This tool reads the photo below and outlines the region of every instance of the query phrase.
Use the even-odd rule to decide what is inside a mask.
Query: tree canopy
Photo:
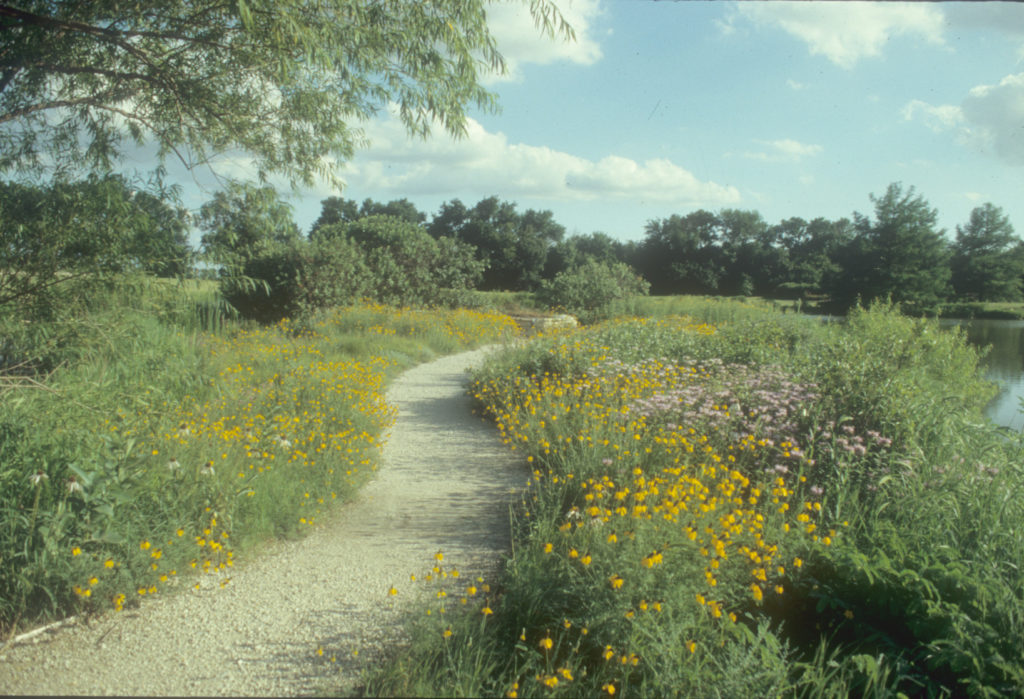
[[[1013,227],[1001,208],[989,203],[972,210],[969,221],[964,227],[958,225],[951,264],[953,286],[957,296],[974,300],[989,301],[1015,301],[1021,298],[1021,278],[1024,273],[1024,244],[1015,234]]]
[[[426,136],[435,121],[451,134],[463,133],[467,106],[495,107],[495,96],[481,85],[482,71],[505,69],[486,21],[485,0],[421,0],[417,2],[381,2],[370,0],[149,0],[140,3],[123,0],[20,0],[0,3],[0,170],[39,173],[54,169],[110,170],[127,144],[155,143],[160,161],[173,154],[191,168],[225,152],[250,154],[259,179],[279,173],[294,183],[311,184],[318,175],[336,183],[335,165],[350,158],[363,139],[357,123],[391,104],[410,133]],[[537,25],[549,34],[573,35],[552,0],[527,0]]]
[[[948,297],[950,250],[943,231],[936,228],[938,213],[912,186],[905,190],[900,183],[891,183],[881,197],[870,195],[875,207],[874,221],[861,214],[853,215],[856,235],[844,252],[845,260],[843,274],[837,276],[832,298],[842,306],[850,306],[860,295],[862,302],[889,297],[894,301],[907,304],[917,309],[929,309]]]

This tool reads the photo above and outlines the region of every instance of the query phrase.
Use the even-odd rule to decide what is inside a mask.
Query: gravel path
[[[438,359],[407,371],[392,384],[387,400],[399,410],[377,477],[362,490],[357,501],[339,508],[307,537],[297,542],[276,542],[233,571],[232,583],[146,601],[141,607],[46,633],[0,651],[0,691],[9,694],[78,695],[281,696],[308,695],[323,689],[350,693],[358,688],[360,672],[383,657],[383,650],[401,640],[400,620],[418,592],[408,576],[429,569],[438,550],[465,575],[494,574],[509,543],[508,502],[524,481],[526,470],[500,442],[494,429],[472,415],[465,391],[466,369],[479,363],[486,349]],[[400,593],[389,597],[392,584]]]

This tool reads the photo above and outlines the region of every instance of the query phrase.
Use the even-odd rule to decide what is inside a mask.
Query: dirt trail
[[[480,364],[486,349],[438,359],[407,371],[392,384],[387,400],[399,409],[377,477],[362,490],[357,501],[342,507],[302,541],[274,543],[248,563],[236,566],[231,584],[148,600],[139,608],[46,633],[0,651],[0,692],[11,694],[62,695],[87,694],[209,696],[294,696],[314,693],[326,687],[348,693],[358,687],[360,671],[380,660],[382,651],[401,639],[400,620],[418,592],[408,575],[429,569],[438,550],[465,575],[494,574],[509,544],[508,507],[512,492],[524,484],[526,470],[500,442],[494,429],[471,414],[465,387],[467,367]],[[399,595],[388,596],[392,584]]]

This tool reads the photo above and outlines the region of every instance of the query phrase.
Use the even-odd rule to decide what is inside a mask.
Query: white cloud
[[[822,146],[814,144],[806,144],[790,139],[779,139],[771,141],[755,141],[760,144],[767,147],[768,151],[746,152],[741,156],[751,159],[772,162],[779,162],[783,161],[794,162],[807,157],[815,156],[822,152]]]
[[[787,86],[796,91],[799,91],[807,88],[808,87],[805,83],[800,83],[792,79],[787,79]]]
[[[1024,73],[1006,76],[996,85],[979,85],[970,90],[960,106],[952,105],[934,106],[919,100],[913,100],[904,107],[902,114],[907,121],[919,118],[934,132],[953,131],[958,141],[965,145],[979,149],[1015,165],[1024,165]]]
[[[887,42],[894,37],[904,35],[916,35],[931,43],[943,44],[944,15],[942,9],[926,3],[854,2],[739,2],[736,7],[740,14],[759,25],[776,26],[806,43],[812,55],[822,55],[837,65],[849,69],[861,58],[879,56]]]
[[[522,79],[521,66],[528,63],[547,64],[558,61],[564,61],[584,65],[591,65],[602,58],[601,47],[592,35],[592,22],[602,11],[598,0],[557,0],[556,5],[575,33],[575,40],[566,40],[561,34],[553,37],[542,34],[529,11],[529,3],[507,0],[487,5],[488,25],[506,62],[507,73],[503,76],[489,75],[488,82]]]
[[[972,88],[963,102],[962,108],[965,119],[969,122],[975,135],[989,151],[998,157],[1016,165],[1024,165],[1024,73],[1004,77],[998,85],[983,85]]]
[[[350,185],[358,190],[405,196],[441,195],[447,197],[487,196],[493,194],[508,198],[527,197],[557,201],[627,200],[668,203],[681,206],[718,206],[738,203],[741,198],[737,188],[698,179],[694,174],[666,159],[653,159],[642,162],[611,154],[594,161],[547,147],[510,142],[503,133],[490,133],[474,120],[468,119],[466,139],[454,140],[440,133],[425,141],[407,139],[400,122],[390,116],[365,127],[373,144],[344,167],[343,174]]]
[[[945,131],[958,126],[964,122],[964,116],[963,111],[960,107],[952,105],[945,105],[935,106],[920,100],[912,100],[902,109],[902,115],[905,120],[913,120],[918,117],[934,132]]]

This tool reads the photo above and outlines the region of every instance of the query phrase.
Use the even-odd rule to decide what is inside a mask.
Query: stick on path
[[[232,584],[147,600],[136,610],[105,614],[95,622],[73,624],[0,651],[0,692],[10,694],[61,695],[291,696],[309,694],[325,688],[344,693],[357,689],[360,671],[380,660],[382,652],[400,640],[403,611],[409,610],[417,587],[408,576],[428,570],[438,549],[444,552],[446,566],[456,567],[463,576],[494,575],[509,545],[508,503],[526,478],[525,466],[500,441],[494,428],[472,415],[465,389],[468,367],[479,365],[488,350],[475,350],[420,365],[400,375],[388,391],[388,402],[398,408],[398,417],[384,448],[381,469],[353,503],[343,505],[303,540],[274,543],[232,572]],[[388,596],[393,585],[399,595]]]

